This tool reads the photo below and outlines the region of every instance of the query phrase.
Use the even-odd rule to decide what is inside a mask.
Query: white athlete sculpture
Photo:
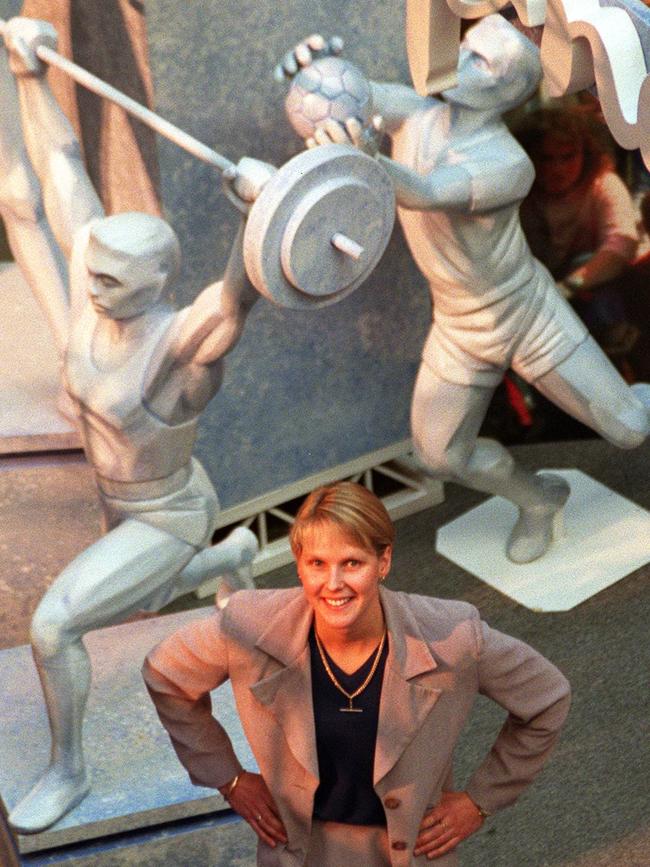
[[[490,15],[468,30],[460,50],[457,85],[438,98],[419,96],[410,86],[371,83],[374,106],[392,140],[392,158],[376,155],[394,182],[401,223],[414,258],[430,284],[435,319],[425,344],[412,403],[412,434],[417,451],[430,474],[509,499],[520,511],[507,544],[507,556],[516,563],[530,562],[543,555],[552,542],[554,521],[571,491],[564,480],[550,473],[535,474],[518,465],[503,445],[477,435],[495,389],[509,366],[557,405],[619,447],[632,448],[642,443],[650,430],[650,413],[632,389],[625,383],[560,294],[549,272],[532,256],[520,226],[518,208],[535,179],[532,163],[508,130],[501,117],[533,93],[541,74],[537,49],[500,15]],[[329,119],[314,134],[309,146],[347,142],[377,155],[379,122],[369,129],[352,118],[343,124]],[[340,51],[341,42],[314,35],[287,55],[277,72],[290,79],[299,68],[324,55]]]
[[[177,272],[181,252],[174,232],[164,220],[137,212],[106,217],[82,165],[78,141],[51,93],[34,49],[40,44],[54,46],[57,36],[49,24],[18,18],[8,23],[5,39],[18,87],[26,147],[41,183],[47,216],[58,242],[69,261],[70,296],[64,370],[65,386],[74,406],[87,458],[94,469],[107,533],[67,566],[44,596],[32,620],[31,643],[49,714],[52,742],[50,766],[9,816],[14,829],[30,834],[51,825],[83,798],[90,788],[82,748],[82,721],[90,684],[90,662],[81,640],[85,632],[121,621],[137,610],[155,610],[210,577],[236,570],[252,560],[258,541],[248,529],[238,528],[220,544],[209,548],[219,506],[216,493],[202,466],[192,455],[199,416],[222,382],[223,356],[234,346],[257,295],[246,277],[242,257],[242,226],[237,234],[223,281],[208,286],[191,305],[177,312],[161,296]],[[261,162],[243,159],[229,191],[242,205],[253,200],[273,170]]]

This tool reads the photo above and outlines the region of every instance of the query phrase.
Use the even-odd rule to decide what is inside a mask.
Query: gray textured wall
[[[304,312],[284,311],[261,299],[252,312],[243,339],[228,358],[224,386],[205,413],[196,450],[216,483],[223,506],[230,506],[304,476],[407,437],[410,392],[430,314],[427,290],[397,231],[382,262],[365,285],[345,301],[324,310]],[[315,31],[345,36],[347,54],[372,77],[408,81],[403,31],[404,3],[385,0],[292,0],[282,3],[265,0],[203,0],[199,3],[170,0],[151,0],[145,5],[156,110],[232,160],[247,154],[279,165],[302,148],[283,115],[284,87],[274,82],[271,71],[281,55],[302,37]],[[237,218],[234,209],[221,194],[218,173],[160,138],[159,145],[163,200],[168,217],[180,236],[184,254],[184,270],[176,288],[176,302],[188,303],[199,289],[222,274]]]

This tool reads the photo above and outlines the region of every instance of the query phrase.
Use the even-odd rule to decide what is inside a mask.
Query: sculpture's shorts
[[[143,500],[129,500],[112,496],[102,493],[101,497],[109,527],[129,518],[134,519],[158,528],[183,541],[198,548],[209,544],[216,525],[216,518],[219,511],[219,504],[216,492],[205,470],[197,459],[191,458],[189,478],[180,489],[162,497]]]
[[[434,323],[424,346],[422,357],[425,364],[443,380],[456,384],[496,387],[509,367],[531,383],[552,370],[569,357],[588,335],[586,327],[559,292],[553,279],[545,268],[539,266],[532,281],[490,306],[460,315],[434,313]]]

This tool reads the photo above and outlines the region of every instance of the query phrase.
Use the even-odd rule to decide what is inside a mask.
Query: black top
[[[386,820],[383,806],[372,786],[375,747],[382,680],[388,651],[388,636],[385,642],[379,663],[371,681],[362,693],[353,700],[353,707],[362,709],[362,713],[341,712],[340,708],[349,708],[348,699],[333,685],[322,663],[312,627],[309,638],[311,655],[312,692],[320,783],[315,794],[313,817],[320,820],[351,824],[385,826]],[[349,675],[339,668],[323,648],[329,665],[336,679],[348,693],[353,693],[363,682],[369,673],[375,658],[376,648],[358,670]]]

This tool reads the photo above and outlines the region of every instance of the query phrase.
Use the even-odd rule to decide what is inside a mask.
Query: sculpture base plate
[[[216,790],[193,786],[176,758],[168,738],[158,720],[139,673],[145,654],[167,635],[191,619],[209,615],[210,607],[162,617],[149,618],[89,633],[84,640],[92,660],[93,682],[84,725],[84,745],[92,777],[92,790],[81,803],[51,828],[34,835],[19,835],[19,849],[25,854],[148,827],[230,808]],[[39,682],[28,645],[0,651],[0,690],[4,697],[0,711],[0,795],[9,812],[49,762],[49,729]],[[213,693],[214,713],[228,731],[240,760],[247,769],[257,768],[239,723],[228,683]]]
[[[501,497],[494,497],[440,528],[437,537],[438,552],[516,602],[532,610],[543,612],[567,611],[620,580],[650,560],[650,512],[636,505],[578,470],[548,470],[563,477],[571,485],[571,494],[564,509],[564,531],[544,556],[530,564],[514,564],[506,558],[505,544],[517,517],[517,507]]]

